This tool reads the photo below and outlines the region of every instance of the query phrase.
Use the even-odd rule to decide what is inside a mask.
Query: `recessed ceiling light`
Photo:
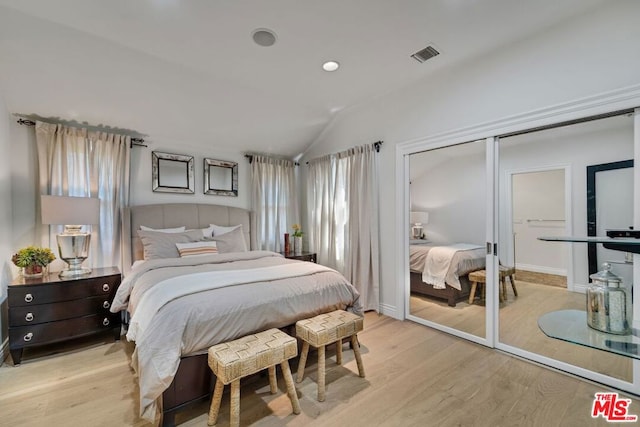
[[[252,37],[255,43],[263,47],[268,47],[273,45],[276,41],[276,37],[275,33],[271,30],[263,28],[253,30]]]
[[[332,72],[337,70],[339,68],[340,64],[336,61],[326,61],[322,66],[323,69],[328,72]]]

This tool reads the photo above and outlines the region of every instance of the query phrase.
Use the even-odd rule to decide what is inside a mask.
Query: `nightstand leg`
[[[115,341],[119,341],[121,337],[121,327],[119,324],[117,328],[113,328],[113,332],[114,338]]]
[[[23,353],[23,348],[19,348],[21,349],[16,349],[10,350],[10,352],[14,365],[19,365],[21,362],[22,357]]]

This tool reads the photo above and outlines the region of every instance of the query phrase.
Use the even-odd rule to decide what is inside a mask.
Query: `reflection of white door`
[[[565,234],[565,169],[554,169],[545,171],[518,173],[512,175],[512,191],[513,225],[516,269],[567,276],[567,252],[564,245],[550,245],[537,239],[541,236],[561,236]]]
[[[596,175],[596,235],[605,237],[607,229],[628,229],[633,223],[633,197],[621,197],[621,195],[633,195],[633,167],[603,171],[599,171]],[[628,284],[632,283],[633,272],[631,264],[625,263],[625,252],[606,249],[601,245],[597,245],[598,270],[602,269],[602,263],[609,261],[612,265],[612,271],[623,279],[623,283]]]

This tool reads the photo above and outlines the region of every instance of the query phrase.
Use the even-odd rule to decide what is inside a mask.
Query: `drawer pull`
[[[108,326],[110,324],[110,320],[108,318],[104,318],[102,323],[103,323],[104,326]]]
[[[33,301],[33,297],[32,294],[28,293],[29,294],[26,294],[24,299],[25,301],[25,302],[29,303]]]
[[[107,283],[103,284],[102,289],[104,292],[108,292],[110,289],[110,288],[109,284],[105,284]]]
[[[33,321],[34,318],[33,313],[30,312],[26,314],[25,319],[25,320],[29,322]]]
[[[110,308],[110,303],[108,301],[104,301],[103,304],[103,308],[108,309]]]
[[[23,338],[25,342],[30,342],[33,337],[33,333],[30,332],[26,334]]]

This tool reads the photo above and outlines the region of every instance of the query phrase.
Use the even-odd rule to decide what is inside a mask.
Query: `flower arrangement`
[[[57,258],[49,248],[45,248],[30,246],[20,250],[12,256],[12,262],[18,267],[25,269],[24,273],[29,275],[33,274],[42,274],[43,268]]]
[[[296,237],[301,237],[303,236],[303,232],[301,230],[301,226],[298,224],[293,224],[292,227],[293,231],[294,229],[293,236]]]

